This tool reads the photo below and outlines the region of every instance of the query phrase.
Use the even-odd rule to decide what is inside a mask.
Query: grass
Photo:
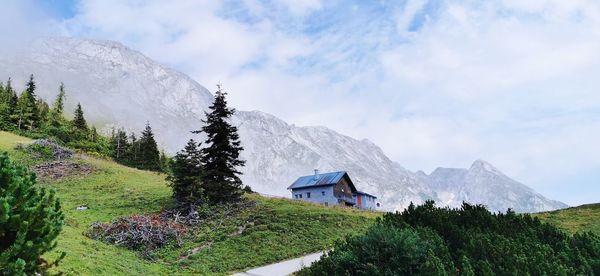
[[[156,275],[161,274],[198,275],[223,275],[271,263],[330,248],[336,240],[351,234],[363,233],[381,213],[357,211],[345,208],[328,208],[317,205],[285,199],[266,198],[256,195],[248,195],[246,199],[255,202],[253,206],[233,215],[218,217],[187,236],[183,247],[166,247],[155,252],[153,261],[144,260],[136,252],[90,239],[84,235],[90,224],[97,221],[108,222],[117,217],[143,213],[157,212],[171,205],[170,192],[164,175],[130,168],[106,160],[83,156],[74,161],[94,167],[94,172],[87,175],[74,175],[59,181],[39,183],[56,189],[66,217],[66,224],[58,240],[58,248],[44,256],[51,260],[64,251],[68,255],[53,272],[69,275]],[[30,166],[42,162],[14,149],[16,143],[29,143],[29,139],[5,132],[0,132],[0,151],[8,151],[11,158],[17,162]],[[89,210],[77,211],[75,207],[86,204]]]
[[[590,204],[569,208],[548,212],[533,214],[543,221],[555,224],[560,228],[569,233],[572,234],[583,231],[590,231],[600,236],[600,203],[595,204]]]

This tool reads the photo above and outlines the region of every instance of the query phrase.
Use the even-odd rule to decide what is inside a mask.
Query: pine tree
[[[171,163],[171,172],[167,178],[173,191],[173,196],[179,205],[194,204],[199,203],[203,198],[204,194],[202,182],[203,174],[200,145],[201,144],[197,144],[193,139],[189,141],[184,149],[176,154]]]
[[[119,162],[123,163],[126,157],[126,153],[129,151],[130,145],[127,136],[126,132],[122,129],[117,130],[116,134],[113,128],[113,133],[111,141],[111,146],[113,154],[113,158]]]
[[[39,271],[38,265],[42,254],[51,250],[57,246],[55,240],[63,226],[64,216],[61,210],[60,204],[53,191],[37,187],[35,174],[29,173],[26,168],[14,165],[6,154],[1,154],[0,160],[0,275],[17,275],[34,274]],[[65,257],[63,253],[59,260]]]
[[[9,105],[10,101],[10,97],[8,93],[6,91],[2,82],[0,82],[0,130],[5,130],[9,127],[10,123]]]
[[[126,154],[125,161],[128,165],[136,167],[139,167],[139,159],[140,145],[135,133],[132,132],[129,137],[130,145],[129,149]]]
[[[59,127],[64,124],[64,119],[63,115],[64,111],[64,102],[66,97],[66,93],[62,82],[59,88],[59,93],[56,98],[52,106],[52,108],[50,112],[50,125],[55,127]]]
[[[77,129],[86,132],[88,131],[88,128],[86,120],[85,120],[83,111],[80,103],[78,103],[77,107],[74,113],[73,126]]]
[[[33,75],[31,75],[29,80],[26,85],[26,89],[21,95],[18,99],[17,109],[14,115],[17,119],[17,127],[20,129],[26,127],[32,129],[39,126],[40,121],[37,100],[35,92],[36,86]]]
[[[241,188],[242,182],[239,176],[242,173],[236,169],[246,163],[238,157],[243,149],[240,142],[236,127],[230,124],[229,120],[236,110],[227,107],[226,94],[218,84],[218,89],[215,95],[213,104],[209,108],[211,113],[205,113],[206,117],[205,123],[201,130],[192,132],[197,133],[204,132],[207,136],[205,144],[209,145],[202,150],[202,160],[204,165],[205,175],[203,184],[206,195],[211,202],[216,203],[234,201],[238,200],[242,193]]]
[[[139,141],[139,161],[138,163],[140,168],[150,170],[160,170],[160,153],[156,141],[155,142],[153,131],[148,121],[145,128],[142,134]]]
[[[17,113],[18,105],[18,97],[15,91],[12,87],[12,80],[9,78],[5,87],[5,92],[9,98],[8,114],[14,126],[16,123],[18,119]]]
[[[97,130],[95,126],[92,126],[92,128],[90,134],[90,141],[94,143],[96,143],[98,140],[98,134]]]
[[[36,104],[39,111],[39,117],[40,123],[43,122],[47,122],[49,118],[50,108],[48,104],[43,100],[42,99],[38,99]]]

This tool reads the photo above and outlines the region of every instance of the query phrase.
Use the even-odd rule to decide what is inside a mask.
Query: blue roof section
[[[324,174],[302,176],[296,180],[293,184],[288,187],[288,189],[295,189],[311,187],[316,186],[322,186],[333,185],[337,183],[346,175],[346,171],[337,171],[339,172],[322,173]]]

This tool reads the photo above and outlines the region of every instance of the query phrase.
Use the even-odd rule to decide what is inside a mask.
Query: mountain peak
[[[502,172],[496,168],[491,164],[488,162],[484,160],[479,159],[475,161],[474,162],[471,166],[470,171],[484,171],[493,173],[498,174],[502,174]]]

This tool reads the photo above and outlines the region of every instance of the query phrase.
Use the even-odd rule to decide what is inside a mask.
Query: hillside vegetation
[[[193,233],[187,234],[181,247],[169,246],[153,252],[151,260],[144,258],[137,252],[91,239],[84,235],[94,221],[109,222],[116,218],[135,214],[156,213],[171,205],[171,191],[165,180],[165,175],[126,167],[107,160],[80,155],[68,161],[89,169],[56,179],[50,178],[40,178],[41,184],[54,188],[61,202],[66,219],[64,228],[58,239],[58,247],[46,257],[55,259],[63,252],[67,253],[66,257],[53,272],[62,272],[68,275],[102,275],[211,274],[222,275],[330,248],[335,241],[348,235],[363,233],[380,214],[341,208],[325,208],[317,205],[284,199],[265,198],[257,195],[245,195],[245,199],[255,203],[239,213],[217,216]],[[14,149],[18,143],[30,143],[29,139],[6,132],[0,132],[0,151],[8,151],[11,158],[17,162],[32,167],[45,161],[35,159],[30,155]],[[88,210],[79,211],[75,209],[83,204]]]
[[[548,212],[533,214],[542,220],[556,225],[563,230],[572,234],[584,231],[590,231],[600,236],[600,203],[590,204],[569,208]]]
[[[319,261],[298,274],[303,275],[464,275],[600,275],[600,237],[586,232],[569,235],[552,224],[542,222],[528,214],[516,214],[513,210],[506,213],[491,213],[482,205],[471,205],[464,202],[461,208],[454,209],[435,207],[434,201],[428,201],[422,205],[418,206],[411,205],[401,213],[387,213],[370,228],[365,235],[350,237],[339,243]]]

